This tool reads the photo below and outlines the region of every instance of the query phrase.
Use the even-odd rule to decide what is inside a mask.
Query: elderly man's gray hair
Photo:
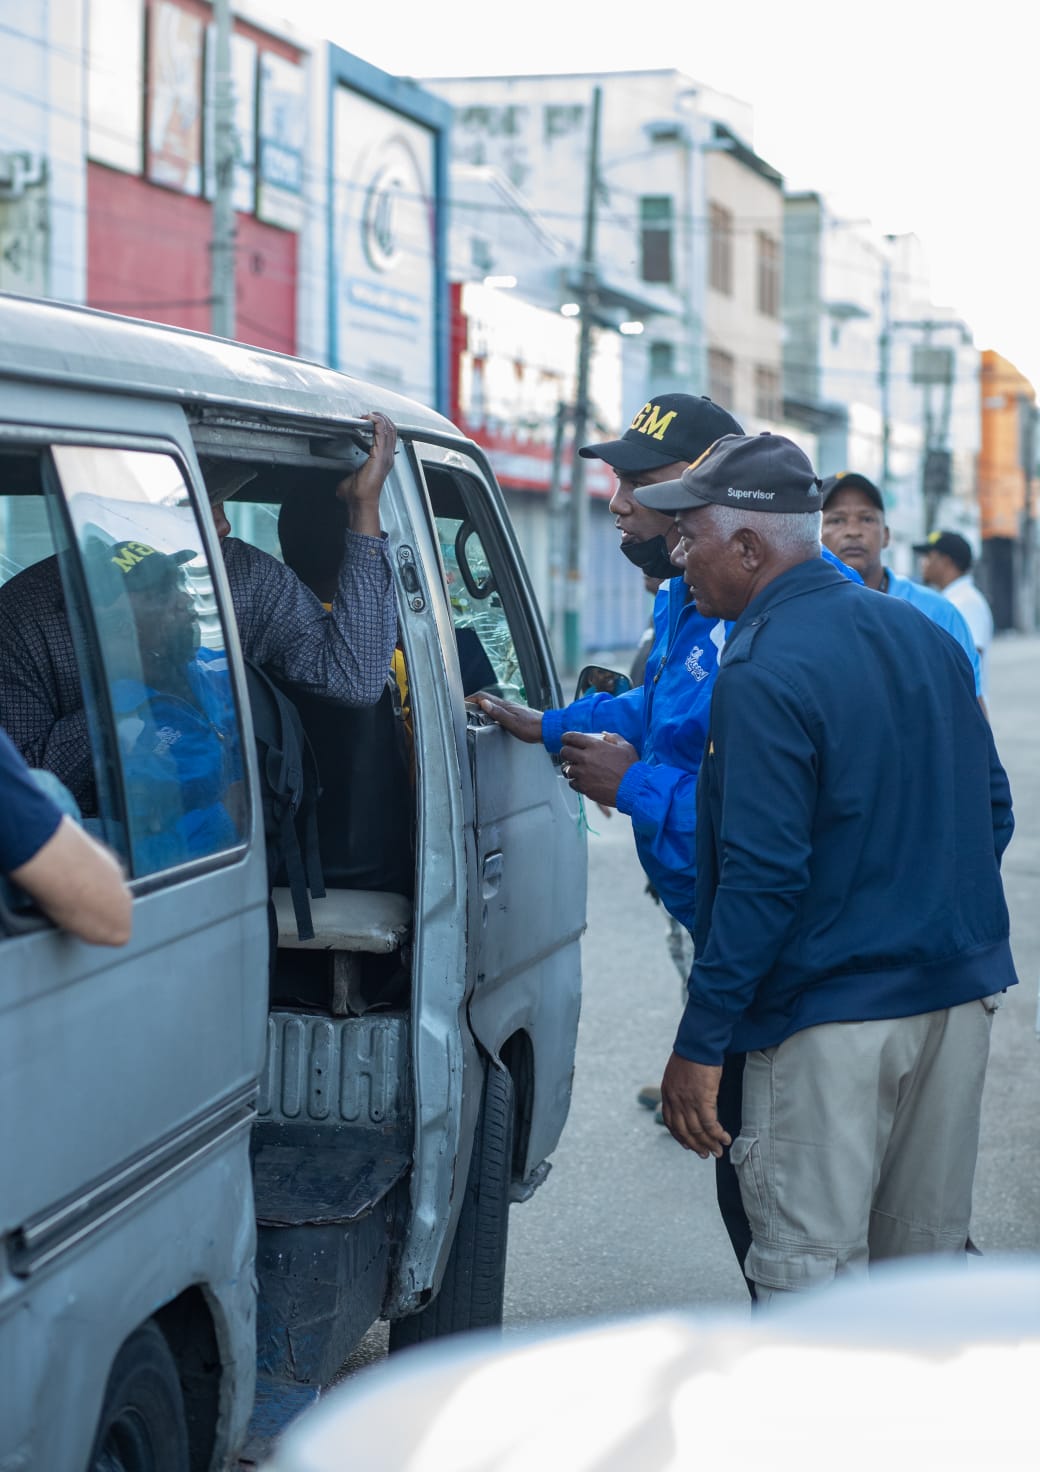
[[[771,513],[752,511],[741,508],[715,505],[708,509],[718,533],[727,540],[744,526],[753,529],[760,534],[773,551],[783,556],[800,554],[819,555],[822,517],[821,512]]]

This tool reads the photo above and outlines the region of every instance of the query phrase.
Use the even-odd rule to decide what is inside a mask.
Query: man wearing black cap
[[[679,538],[673,519],[642,507],[634,497],[638,488],[673,479],[721,435],[741,432],[735,418],[708,399],[668,393],[643,406],[620,439],[581,448],[583,457],[603,459],[617,474],[617,485],[610,502],[625,556],[647,576],[667,579],[655,603],[656,638],[646,666],[644,686],[620,696],[597,694],[546,714],[482,694],[484,710],[521,740],[541,743],[559,753],[564,733],[573,733],[566,772],[574,789],[631,815],[638,854],[648,877],[668,910],[687,930],[692,927],[694,904],[694,789],[703,750],[711,685],[724,632],[718,620],[700,617],[669,557]],[[607,731],[622,739],[607,743],[591,734]]]
[[[982,696],[980,664],[973,637],[965,620],[953,604],[932,590],[894,573],[882,563],[882,554],[890,539],[881,492],[867,477],[855,472],[842,472],[824,479],[822,486],[822,539],[825,546],[844,562],[858,571],[868,587],[909,602],[954,637],[964,650],[972,666],[978,695]]]
[[[963,536],[953,531],[932,532],[925,542],[915,545],[913,551],[922,554],[921,572],[925,582],[937,590],[961,613],[971,632],[980,662],[983,694],[988,684],[988,653],[994,630],[993,617],[987,600],[975,585],[971,572],[973,554],[970,546]]]
[[[698,784],[696,950],[687,1005],[661,1086],[666,1123],[679,1142],[705,1159],[732,1143],[715,1110],[722,1062],[730,1051],[745,1052],[742,1128],[731,1150],[754,1239],[744,1267],[762,1297],[811,1288],[884,1257],[965,1250],[993,994],[1016,983],[998,863],[1013,831],[1009,788],[964,659],[947,636],[900,601],[849,584],[819,557],[821,485],[802,450],[780,435],[724,437],[677,480],[637,492],[642,505],[675,515],[682,539],[675,555],[701,614],[734,620],[715,684],[706,752]]]

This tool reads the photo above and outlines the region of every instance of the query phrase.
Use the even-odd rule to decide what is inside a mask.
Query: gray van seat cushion
[[[324,898],[311,899],[311,913],[315,933],[312,939],[300,941],[289,888],[275,887],[273,897],[277,919],[279,947],[291,949],[325,950],[392,954],[405,942],[411,929],[412,905],[410,900],[396,893],[342,889],[330,890]]]

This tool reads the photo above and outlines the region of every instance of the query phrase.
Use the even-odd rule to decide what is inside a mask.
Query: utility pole
[[[566,575],[566,604],[564,616],[564,669],[572,675],[579,670],[584,652],[583,624],[584,584],[583,571],[587,518],[587,503],[585,483],[585,463],[578,452],[586,437],[589,414],[589,385],[593,312],[597,304],[596,235],[602,90],[596,85],[592,94],[585,209],[584,236],[578,297],[580,318],[573,428],[573,451],[570,490],[568,552]]]
[[[886,249],[882,259],[881,315],[881,331],[879,337],[878,380],[882,428],[881,463],[881,485],[882,499],[887,507],[890,503],[891,479],[891,400],[890,378],[891,356],[891,296],[892,274],[890,252]],[[886,244],[890,241],[890,237],[886,237]]]
[[[564,525],[563,470],[563,458],[566,429],[571,410],[568,405],[560,400],[556,407],[550,483],[548,498],[548,600],[550,640],[557,649],[563,636],[562,621],[562,589],[564,562],[564,541],[566,530]]]
[[[236,147],[231,67],[231,34],[232,26],[230,0],[213,0],[215,28],[214,105],[215,192],[212,212],[211,263],[211,331],[218,336],[232,339],[235,335],[235,221],[233,195]]]

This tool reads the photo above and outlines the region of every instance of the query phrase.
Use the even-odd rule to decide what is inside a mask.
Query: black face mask
[[[659,535],[643,542],[629,542],[622,545],[621,550],[626,557],[648,577],[664,580],[682,576],[684,570],[677,567],[671,562],[666,536]]]

